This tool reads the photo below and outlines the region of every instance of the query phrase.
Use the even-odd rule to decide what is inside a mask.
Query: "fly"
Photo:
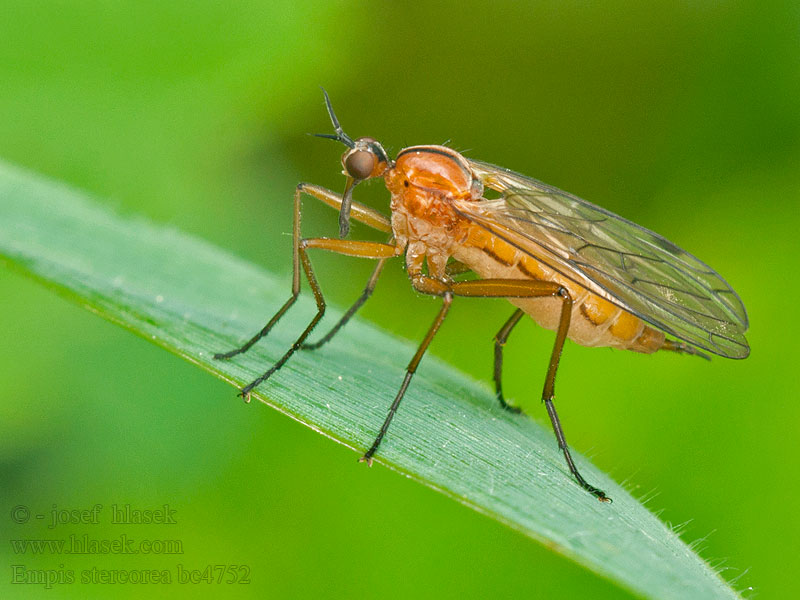
[[[286,353],[262,375],[240,390],[247,401],[253,389],[278,371],[299,348],[314,349],[329,341],[370,296],[387,259],[404,255],[408,274],[415,291],[443,298],[441,308],[406,370],[404,380],[373,443],[360,460],[371,464],[424,354],[444,320],[454,297],[506,298],[516,309],[494,338],[494,380],[497,400],[505,410],[521,412],[506,402],[501,388],[503,347],[513,329],[526,313],[543,327],[557,332],[545,378],[542,397],[560,449],[576,482],[602,502],[611,498],[583,478],[573,461],[553,402],[555,377],[566,338],[585,346],[620,348],[648,354],[662,350],[708,357],[704,352],[737,359],[748,357],[749,347],[744,335],[749,323],[743,303],[726,281],[706,264],[659,235],[566,192],[510,170],[465,157],[446,146],[426,145],[404,148],[392,160],[379,142],[366,136],[353,140],[343,131],[323,90],[335,134],[316,134],[343,143],[347,148],[341,159],[347,184],[342,195],[312,184],[298,184],[294,197],[292,294],[288,300],[258,333],[240,347],[213,357],[226,360],[246,351],[267,334],[299,297],[302,270],[313,292],[318,312]],[[378,261],[362,295],[325,336],[313,344],[305,341],[325,313],[325,302],[307,253],[312,247]],[[300,231],[301,201],[304,193],[339,210],[339,238],[303,238]],[[353,189],[361,182],[381,176],[391,196],[391,218],[352,200]],[[351,218],[390,235],[387,243],[347,240]],[[461,281],[454,277],[465,272],[474,272],[478,279]],[[486,188],[499,193],[499,199],[484,198]]]

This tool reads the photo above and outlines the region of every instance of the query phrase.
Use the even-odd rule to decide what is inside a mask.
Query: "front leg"
[[[262,329],[241,346],[227,352],[215,354],[214,358],[220,360],[229,359],[250,349],[254,344],[267,335],[299,297],[301,282],[301,268],[310,284],[317,306],[317,313],[298,339],[286,353],[267,371],[241,390],[240,394],[247,400],[252,389],[267,379],[284,364],[301,345],[325,313],[325,302],[307,253],[308,248],[320,248],[351,256],[380,259],[384,259],[400,253],[394,245],[371,242],[364,242],[323,238],[300,239],[300,233],[302,193],[306,193],[334,207],[341,203],[341,199],[331,191],[308,184],[299,184],[295,192],[294,201],[293,242],[293,272],[291,296]],[[375,211],[354,202],[350,212],[355,219],[380,230],[391,230],[390,224],[386,218]]]
[[[322,292],[314,273],[312,265],[307,253],[308,248],[319,248],[328,250],[348,256],[378,259],[384,259],[395,255],[396,248],[388,244],[374,242],[345,240],[325,238],[311,238],[300,241],[298,251],[300,261],[307,280],[312,290],[317,306],[317,312],[311,321],[285,354],[268,370],[242,389],[240,394],[248,401],[251,390],[266,380],[284,365],[287,360],[300,348],[305,340],[324,315],[326,306]],[[283,307],[280,311],[269,323],[276,322],[285,311]],[[295,289],[299,289],[299,282],[297,288],[293,287],[293,293],[290,301],[293,302],[297,295]]]
[[[301,243],[308,245],[308,241],[301,240],[302,194],[307,194],[336,209],[341,206],[342,200],[340,196],[331,191],[316,185],[305,183],[299,183],[296,188],[294,196],[293,231],[293,267],[292,294],[286,302],[261,330],[241,346],[229,351],[215,354],[214,358],[218,360],[227,360],[250,349],[254,344],[267,335],[282,317],[295,302],[300,292],[300,266]],[[353,201],[351,208],[351,216],[361,222],[381,231],[391,232],[391,225],[386,217],[370,208]]]

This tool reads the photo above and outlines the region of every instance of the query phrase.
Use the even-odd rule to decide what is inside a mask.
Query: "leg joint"
[[[557,292],[558,297],[563,301],[562,309],[566,311],[570,311],[573,304],[573,300],[572,296],[567,288],[563,286],[560,286]]]
[[[447,295],[452,301],[453,290],[452,286],[435,278],[429,277],[420,273],[415,273],[410,275],[413,287],[418,291],[425,294],[444,297],[447,302]]]

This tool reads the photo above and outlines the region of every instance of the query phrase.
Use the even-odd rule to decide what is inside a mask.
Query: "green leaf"
[[[527,418],[502,411],[486,384],[478,383],[429,355],[423,362],[375,460],[521,532],[635,593],[654,598],[735,598],[739,596],[670,529],[627,492],[579,455],[576,459],[586,478],[614,498],[614,504],[600,503],[571,479],[551,433]],[[314,313],[314,303],[305,295],[276,330],[247,353],[227,362],[214,361],[211,354],[233,347],[249,337],[288,297],[290,281],[274,276],[215,247],[170,228],[155,225],[138,218],[121,218],[78,191],[0,162],[0,256],[5,264],[29,275],[71,299],[235,385],[250,382],[281,356]],[[403,378],[405,362],[416,347],[355,319],[329,344],[317,352],[299,352],[274,377],[255,391],[254,397],[359,453],[370,445]]]

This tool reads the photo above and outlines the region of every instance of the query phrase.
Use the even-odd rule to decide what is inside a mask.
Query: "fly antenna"
[[[335,114],[329,97],[326,90],[322,87],[328,113],[336,133],[335,135],[331,134],[311,134],[317,137],[329,139],[341,142],[351,149],[355,148],[355,143],[343,130]]]

